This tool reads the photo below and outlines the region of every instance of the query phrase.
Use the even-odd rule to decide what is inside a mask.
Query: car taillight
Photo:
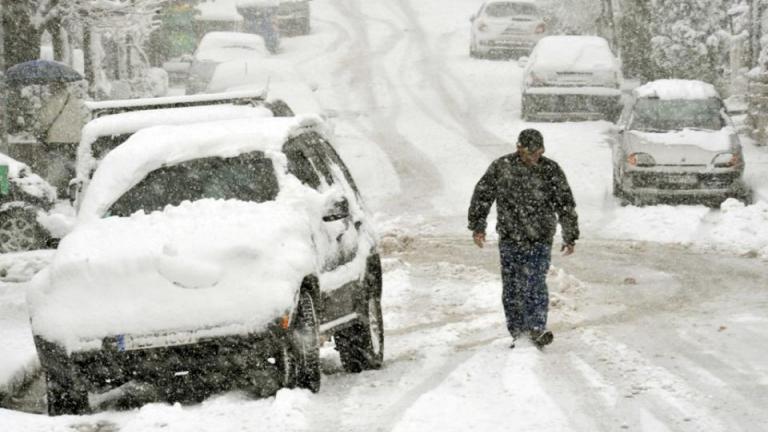
[[[478,25],[478,30],[482,32],[486,31],[488,27],[487,26],[485,23],[481,22]]]
[[[632,166],[643,167],[650,167],[655,166],[655,161],[652,156],[646,153],[632,153],[627,158],[627,163]]]
[[[541,23],[537,25],[534,32],[537,34],[541,34],[545,32],[546,30],[546,25],[543,23]]]
[[[738,167],[743,163],[739,154],[729,153],[720,153],[713,159],[712,164],[717,168],[731,168]]]

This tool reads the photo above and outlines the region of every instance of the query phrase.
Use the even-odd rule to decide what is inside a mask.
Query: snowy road
[[[91,416],[54,418],[0,409],[0,431],[157,431],[218,431],[279,429],[293,431],[468,431],[762,431],[768,423],[768,369],[763,348],[768,345],[768,203],[768,151],[747,144],[747,178],[759,193],[756,205],[715,210],[699,206],[619,207],[610,194],[611,125],[606,122],[535,124],[545,135],[547,154],[562,165],[574,188],[584,237],[572,258],[555,257],[549,283],[552,294],[551,324],[557,339],[544,353],[523,344],[510,352],[501,310],[497,252],[493,245],[481,251],[470,244],[464,216],[474,183],[493,159],[510,151],[517,132],[528,125],[519,120],[520,68],[513,62],[471,60],[468,55],[468,16],[477,8],[476,0],[392,0],[313,0],[313,34],[284,40],[284,57],[293,62],[308,81],[318,84],[317,96],[323,108],[338,115],[334,120],[339,146],[378,221],[387,247],[384,306],[386,334],[385,368],[356,375],[342,373],[337,354],[328,346],[323,350],[324,378],[320,394],[284,389],[276,397],[258,400],[233,392],[190,407],[150,404],[133,411],[104,411]],[[22,315],[23,291],[10,285],[0,288],[7,311]],[[30,411],[41,410],[42,386],[36,385],[12,406]]]

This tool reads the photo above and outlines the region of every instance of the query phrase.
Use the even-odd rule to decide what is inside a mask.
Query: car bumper
[[[545,88],[530,88],[525,90],[523,94],[523,102],[529,118],[544,120],[591,120],[610,119],[616,116],[621,110],[621,97],[618,89],[596,87],[592,88],[556,88],[549,87]]]
[[[621,182],[621,188],[624,193],[634,197],[663,199],[664,198],[713,198],[724,199],[730,197],[742,198],[748,190],[741,179],[741,173],[736,171],[721,173],[669,172],[641,172],[635,171],[626,173]]]
[[[540,38],[527,36],[512,37],[506,36],[498,36],[500,37],[481,38],[477,38],[477,49],[484,52],[530,52]]]
[[[100,393],[130,382],[144,383],[153,386],[161,398],[169,401],[197,399],[219,392],[234,389],[263,391],[268,394],[281,386],[280,358],[288,340],[287,332],[277,328],[262,333],[219,337],[198,340],[193,343],[140,349],[125,349],[118,338],[111,337],[103,339],[101,349],[67,354],[62,347],[36,336],[35,341],[43,369],[56,369],[58,374],[69,376],[91,392]]]

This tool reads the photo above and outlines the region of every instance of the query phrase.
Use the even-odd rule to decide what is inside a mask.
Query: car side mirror
[[[331,207],[326,213],[323,217],[323,222],[331,222],[348,218],[350,216],[349,205],[349,201],[345,198],[340,199],[342,200],[335,201]]]
[[[523,56],[523,57],[518,58],[517,62],[520,67],[523,68],[526,66],[529,60],[530,59],[526,56]]]

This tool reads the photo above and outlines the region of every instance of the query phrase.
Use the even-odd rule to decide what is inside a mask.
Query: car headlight
[[[738,154],[727,152],[729,153],[721,153],[716,156],[712,161],[712,165],[717,168],[732,168],[740,166],[742,162],[740,155]]]
[[[654,158],[650,155],[646,153],[631,153],[627,158],[627,163],[632,166],[643,167],[651,167],[656,165]]]

